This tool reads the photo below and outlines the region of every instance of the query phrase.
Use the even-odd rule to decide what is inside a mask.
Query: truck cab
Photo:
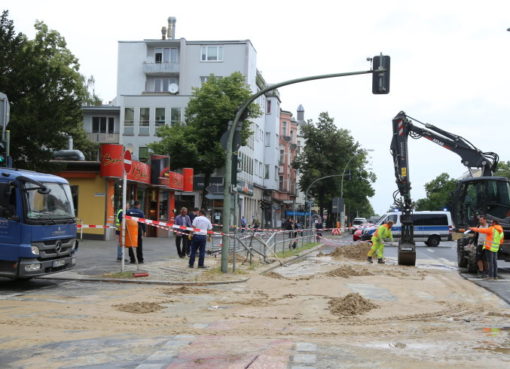
[[[0,276],[15,279],[27,279],[72,268],[76,264],[75,253],[78,247],[78,242],[76,238],[76,225],[74,208],[69,183],[63,178],[53,175],[23,170],[0,168]]]

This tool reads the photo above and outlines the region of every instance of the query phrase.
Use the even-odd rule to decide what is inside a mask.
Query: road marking
[[[431,253],[434,253],[435,251],[429,248],[427,248],[427,251]]]

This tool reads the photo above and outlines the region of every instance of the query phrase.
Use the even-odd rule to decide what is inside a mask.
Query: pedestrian
[[[189,213],[190,221],[193,222],[194,218],[198,216],[199,212],[199,210],[196,206],[192,211],[190,215]]]
[[[476,261],[478,268],[478,273],[481,278],[488,278],[488,270],[487,261],[488,255],[487,255],[489,251],[484,248],[485,243],[487,235],[484,233],[478,233],[476,243]],[[485,216],[479,216],[479,228],[488,228],[487,220]]]
[[[116,230],[115,232],[118,237],[117,257],[117,261],[122,261],[122,242],[120,230],[121,229],[122,221],[121,223],[123,209],[119,209],[116,214],[115,217],[115,224]]]
[[[322,230],[323,226],[322,219],[319,215],[318,219],[315,219],[315,222],[314,222],[316,230],[316,241],[319,242],[322,237]]]
[[[136,258],[139,264],[144,262],[143,251],[143,236],[145,236],[146,230],[146,226],[143,222],[138,222],[138,237],[137,242],[138,246],[136,248]],[[141,209],[141,202],[137,200],[133,202],[133,206],[126,211],[126,215],[141,218],[145,218],[144,212]],[[129,247],[129,255],[131,264],[136,264],[135,256],[133,251],[133,247]]]
[[[504,237],[504,233],[503,229],[497,220],[493,219],[490,227],[486,228],[476,227],[470,227],[470,231],[471,230],[478,233],[482,233],[486,235],[486,238],[483,246],[486,251],[489,280],[497,280],[497,254],[499,250],[500,245],[503,241]]]
[[[187,255],[189,255],[189,242],[190,244],[189,236],[190,230],[184,230],[178,229],[175,233],[175,243],[177,250],[178,256],[183,259]],[[175,218],[174,224],[177,225],[189,228],[191,228],[192,224],[191,220],[187,213],[188,212],[186,207],[182,207],[180,210],[180,214]],[[182,244],[182,250],[181,247],[181,242]]]
[[[245,217],[243,216],[245,215],[241,216],[240,224],[241,228],[241,233],[244,233],[247,225],[247,221]]]
[[[389,238],[393,242],[393,236],[391,230],[393,225],[393,221],[389,221],[378,227],[378,228],[374,233],[371,239],[372,245],[371,249],[369,250],[367,260],[369,263],[373,263],[372,258],[372,254],[376,253],[378,260],[378,264],[384,264],[385,262],[383,258],[384,250],[384,240]]]
[[[194,228],[193,234],[191,242],[191,247],[189,263],[189,267],[193,268],[197,251],[198,249],[198,268],[207,268],[204,264],[205,252],[206,244],[208,236],[208,231],[212,229],[212,225],[209,219],[204,215],[206,214],[204,209],[199,209],[199,215],[195,217],[192,223],[192,227]]]

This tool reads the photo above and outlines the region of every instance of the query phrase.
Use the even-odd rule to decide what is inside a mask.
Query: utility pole
[[[383,85],[385,92],[380,88],[373,87],[373,93],[389,93],[389,62],[387,62],[388,70],[381,62],[377,66],[377,70],[373,70],[320,75],[305,77],[286,81],[274,84],[254,94],[246,101],[242,104],[236,113],[234,120],[228,130],[226,145],[225,172],[224,182],[223,227],[223,244],[221,256],[221,271],[224,273],[228,272],[228,255],[230,226],[232,222],[232,195],[237,190],[232,187],[232,159],[234,132],[240,120],[248,106],[258,98],[268,92],[284,86],[290,85],[313,80],[341,77],[365,74],[371,74],[378,73],[379,79],[373,79],[373,83],[377,84],[377,86]],[[387,87],[386,83],[380,84],[386,74],[388,76]]]

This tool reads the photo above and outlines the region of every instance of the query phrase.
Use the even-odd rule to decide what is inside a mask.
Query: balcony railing
[[[175,74],[179,73],[180,67],[180,63],[157,63],[146,61],[143,65],[143,70],[146,75],[158,75]]]
[[[98,143],[119,143],[119,134],[117,133],[88,133],[88,138],[91,142]]]

